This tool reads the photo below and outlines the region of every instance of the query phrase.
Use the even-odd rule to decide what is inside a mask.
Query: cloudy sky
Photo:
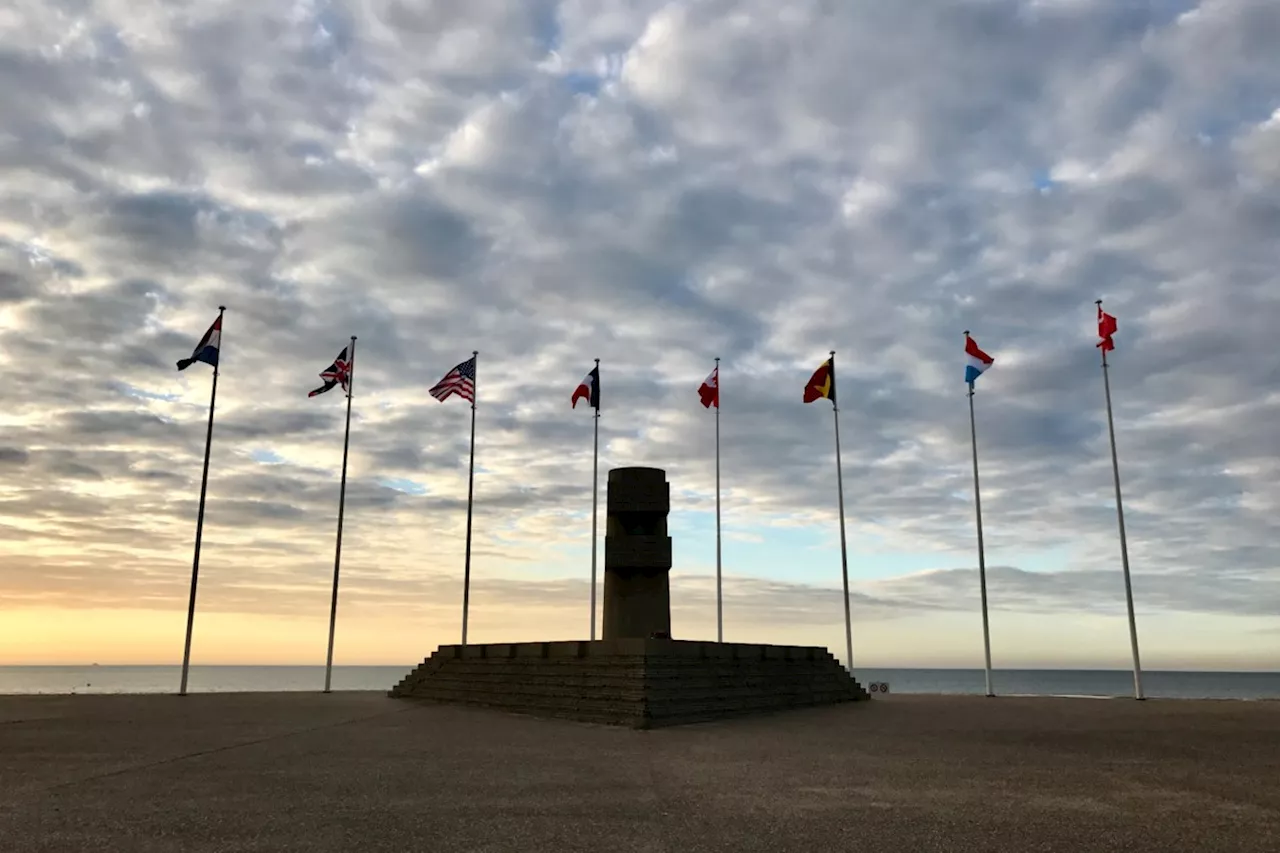
[[[174,368],[227,305],[193,661],[323,663],[341,458],[343,397],[305,397],[351,334],[359,336],[337,662],[406,664],[459,637],[469,408],[432,399],[426,389],[474,349],[480,351],[471,640],[585,638],[588,628],[592,415],[568,397],[597,356],[602,371],[601,466],[665,467],[672,486],[674,634],[714,638],[714,423],[695,392],[717,355],[722,359],[726,639],[844,646],[831,405],[800,403],[803,383],[832,348],[837,354],[857,664],[981,666],[982,650],[962,336],[967,328],[996,360],[976,399],[995,666],[1128,666],[1129,652],[1093,300],[1102,296],[1121,324],[1111,374],[1140,633],[1147,667],[1272,668],[1280,657],[1280,362],[1280,6],[1272,0],[963,0],[903,4],[822,0],[533,0],[529,2],[10,0],[0,21],[0,663],[180,662],[211,370]]]

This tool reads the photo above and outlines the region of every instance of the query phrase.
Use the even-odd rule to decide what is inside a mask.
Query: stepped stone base
[[[868,694],[825,648],[649,639],[441,646],[389,692],[390,696],[486,707],[520,713],[642,728],[678,725],[762,712],[869,699]]]

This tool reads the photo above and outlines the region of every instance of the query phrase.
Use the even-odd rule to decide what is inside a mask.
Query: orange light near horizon
[[[180,665],[185,624],[185,606],[170,610],[38,608],[0,610],[0,666],[45,665]],[[1123,615],[997,613],[993,621],[993,653],[996,669],[1126,669],[1126,623]],[[327,606],[303,617],[254,613],[196,612],[192,665],[323,665],[327,636]],[[981,668],[981,640],[974,613],[905,612],[899,618],[857,621],[855,609],[854,668]],[[1240,652],[1239,636],[1274,634],[1274,618],[1196,615],[1190,624],[1185,614],[1144,614],[1143,623],[1147,669],[1218,670],[1274,670],[1275,658],[1260,647],[1250,655]],[[391,612],[365,606],[339,611],[335,665],[402,665],[421,660],[439,645],[459,642],[459,618],[455,601]],[[482,599],[473,611],[472,643],[584,639],[586,631],[585,601],[571,606],[487,607]],[[842,644],[839,594],[828,611],[798,625],[727,619],[728,641],[823,646],[837,652]],[[709,640],[714,637],[714,609],[676,608],[672,625],[677,638]]]

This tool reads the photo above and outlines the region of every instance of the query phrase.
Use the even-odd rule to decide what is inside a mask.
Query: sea
[[[177,693],[182,667],[174,665],[134,666],[94,665],[90,666],[0,666],[0,694],[104,694]],[[1144,694],[1151,698],[1256,700],[1280,700],[1280,672],[1225,672],[1149,671],[1143,673]],[[1133,695],[1133,674],[1126,670],[994,670],[993,689],[997,695],[1124,697]],[[324,684],[324,666],[223,666],[193,665],[189,670],[188,693],[321,691]],[[863,685],[878,692],[914,694],[985,694],[984,672],[978,669],[858,669],[853,674]],[[342,691],[385,691],[396,683],[413,667],[408,664],[400,666],[334,666],[331,689]]]

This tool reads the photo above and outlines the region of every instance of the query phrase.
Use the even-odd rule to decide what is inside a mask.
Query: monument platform
[[[869,699],[868,694],[825,648],[636,638],[606,640],[441,646],[390,691],[389,696],[485,707],[532,715],[564,718],[644,729],[715,720],[743,715]]]

